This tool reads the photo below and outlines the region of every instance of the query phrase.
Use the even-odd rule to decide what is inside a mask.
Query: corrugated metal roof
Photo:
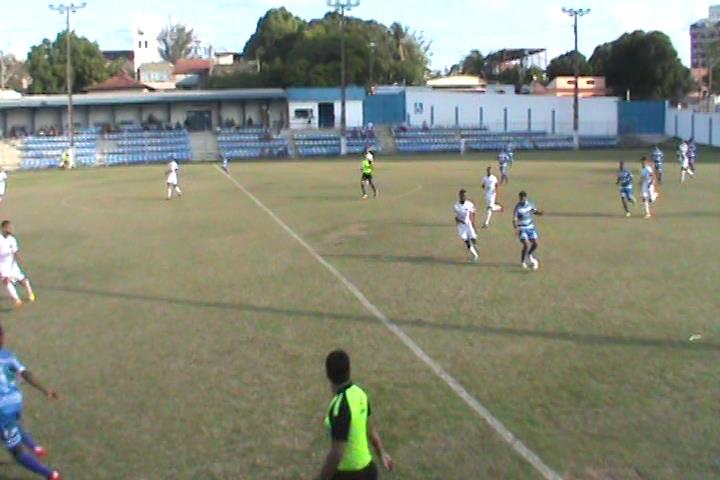
[[[183,91],[110,94],[101,93],[85,94],[78,94],[73,97],[75,106],[106,106],[128,104],[145,104],[191,102],[195,103],[225,101],[254,100],[283,100],[287,98],[286,90],[270,88],[266,89],[248,89]],[[32,95],[13,100],[0,100],[0,110],[23,108],[54,107],[65,107],[67,103],[67,96],[63,94],[55,95]]]
[[[341,89],[337,87],[319,88],[321,87],[310,87],[308,88],[291,88],[287,89],[287,97],[289,101],[335,102],[341,100]],[[360,101],[364,100],[366,93],[364,87],[350,86],[346,90],[346,97],[348,101]]]

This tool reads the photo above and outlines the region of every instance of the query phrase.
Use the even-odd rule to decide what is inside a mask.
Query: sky
[[[561,12],[561,7],[590,8],[592,13],[580,19],[579,50],[589,57],[596,45],[613,40],[625,32],[639,29],[663,31],[669,35],[684,64],[689,65],[690,57],[689,24],[707,16],[710,2],[695,0],[583,0],[575,4],[538,0],[361,0],[360,6],[352,10],[352,15],[365,19],[374,19],[386,24],[398,21],[423,34],[431,42],[431,67],[438,71],[456,63],[473,48],[485,53],[503,48],[546,48],[548,60],[573,48],[572,20]],[[140,23],[161,24],[168,21],[184,23],[195,29],[203,41],[212,45],[216,51],[241,51],[250,35],[254,32],[258,18],[270,8],[284,6],[297,15],[306,19],[321,17],[328,9],[324,0],[87,0],[87,7],[73,16],[73,27],[78,34],[98,42],[102,49],[132,49],[132,30]],[[0,49],[24,58],[31,45],[39,43],[43,38],[53,38],[64,26],[64,17],[48,9],[48,0],[32,0],[16,1],[0,0],[4,4],[0,18]]]

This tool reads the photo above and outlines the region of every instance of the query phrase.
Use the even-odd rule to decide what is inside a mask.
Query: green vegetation
[[[9,195],[2,205],[2,217],[12,219],[40,300],[19,311],[0,310],[9,348],[65,398],[54,405],[27,390],[25,424],[50,450],[50,463],[71,479],[296,479],[314,476],[328,444],[321,417],[330,395],[323,376],[323,357],[332,348],[343,346],[353,355],[355,379],[371,394],[374,416],[398,465],[397,479],[533,478],[534,472],[337,281],[212,165],[188,165],[183,168],[184,199],[165,202],[162,166],[12,174]],[[635,162],[642,152],[621,150],[600,152],[518,153],[509,186],[498,199],[510,210],[518,190],[525,189],[547,214],[539,220],[541,271],[522,272],[509,212],[496,215],[490,229],[480,233],[481,263],[470,264],[454,228],[451,208],[460,185],[481,204],[480,181],[491,155],[378,158],[376,174],[381,193],[379,200],[359,200],[359,160],[231,164],[231,173],[349,279],[547,463],[570,478],[716,478],[718,452],[711,440],[720,427],[717,410],[720,382],[713,367],[720,361],[717,287],[720,283],[718,153],[701,151],[698,178],[682,187],[676,183],[676,165],[669,161],[655,219],[624,218],[614,180],[617,159]],[[0,474],[19,479],[33,479],[6,460]]]

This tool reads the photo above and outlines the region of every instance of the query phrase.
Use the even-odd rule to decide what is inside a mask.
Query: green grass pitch
[[[328,444],[322,420],[329,396],[323,369],[324,356],[331,348],[346,347],[353,359],[355,380],[369,391],[376,421],[397,464],[397,479],[516,479],[541,477],[308,253],[213,165],[183,166],[184,199],[164,202],[163,166],[13,174],[0,215],[13,221],[39,301],[15,312],[3,298],[1,313],[7,344],[46,383],[57,388],[64,399],[52,404],[25,387],[25,424],[51,452],[49,463],[70,479],[297,479],[315,476]],[[617,159],[626,159],[637,175],[639,151],[617,150],[600,152],[518,153],[510,183],[498,200],[510,210],[521,188],[548,214],[539,218],[541,271],[522,272],[509,212],[495,215],[490,229],[479,232],[480,263],[470,264],[453,225],[452,206],[461,185],[481,205],[480,185],[486,164],[496,166],[492,155],[378,158],[376,172],[380,199],[359,199],[359,161],[311,161],[232,164],[230,173],[332,264],[549,465],[569,479],[706,479],[720,476],[718,397],[720,270],[720,153],[702,150],[698,178],[679,186],[677,164],[669,158],[655,219],[624,218],[614,178]],[[0,459],[0,476],[31,480],[7,458]]]

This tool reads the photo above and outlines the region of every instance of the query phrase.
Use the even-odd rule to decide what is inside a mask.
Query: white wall
[[[559,134],[571,134],[573,130],[572,110],[573,98],[526,95],[492,95],[467,92],[441,92],[423,88],[409,88],[406,92],[406,101],[408,120],[411,125],[421,125],[425,123],[436,126],[478,126],[482,115],[482,123],[492,131],[527,131],[529,126],[533,131],[553,132],[553,111],[554,113],[554,131]],[[618,127],[617,120],[617,99],[612,97],[580,99],[580,133],[586,135],[616,135]],[[528,120],[528,111],[530,111],[530,126]],[[507,110],[507,125],[505,120]]]
[[[324,103],[326,102],[308,101],[289,101],[290,128],[294,129],[313,128],[318,128],[319,123],[319,103]],[[346,103],[346,116],[347,126],[351,128],[358,127],[362,127],[364,123],[363,116],[363,102],[348,100]],[[335,123],[336,129],[340,127],[342,108],[341,100],[334,102],[334,111]],[[299,109],[308,109],[312,111],[312,117],[310,121],[307,119],[295,119],[294,112]]]
[[[720,146],[720,113],[702,113],[689,110],[669,108],[667,112],[666,117],[666,135],[673,137],[679,137],[685,139],[693,137],[698,144]]]

